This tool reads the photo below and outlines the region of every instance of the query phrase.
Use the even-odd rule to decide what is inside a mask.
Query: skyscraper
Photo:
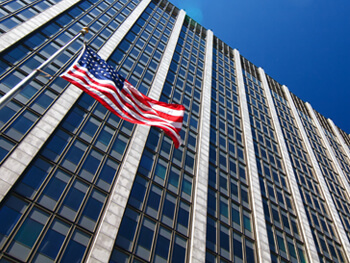
[[[333,123],[256,66],[231,47],[166,0],[7,0],[0,3],[0,92],[2,96],[46,60],[84,27],[89,27],[90,32],[72,44],[42,72],[38,72],[31,82],[0,110],[0,262],[273,262],[350,262],[350,137]],[[158,128],[131,124],[112,114],[92,98],[58,76],[74,62],[84,41],[141,92],[156,100],[184,105],[186,109],[181,135],[184,143],[176,150],[171,139]]]

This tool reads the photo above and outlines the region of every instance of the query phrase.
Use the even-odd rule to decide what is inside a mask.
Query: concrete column
[[[309,156],[317,178],[322,192],[330,212],[330,216],[332,217],[336,230],[340,239],[340,241],[345,252],[345,255],[349,261],[350,259],[350,244],[344,229],[342,223],[335,206],[330,193],[327,185],[321,170],[312,147],[300,118],[297,110],[293,100],[287,87],[286,86],[282,86],[288,101],[298,127],[300,132],[307,151]]]
[[[207,32],[205,66],[202,92],[201,111],[198,145],[198,157],[196,166],[195,179],[192,228],[190,254],[190,262],[197,263],[205,262],[206,254],[206,238],[207,216],[207,206],[208,184],[209,158],[209,151],[210,119],[211,90],[212,74],[213,44],[213,32],[209,30]]]
[[[295,205],[297,215],[302,232],[303,238],[305,245],[307,254],[310,262],[319,262],[319,259],[310,226],[307,222],[308,221],[305,209],[300,193],[299,188],[287,147],[278,116],[268,84],[264,70],[261,68],[259,68],[259,73],[261,78],[267,101],[268,107],[269,107],[277,138],[281,151],[282,159],[285,167],[286,173]]]
[[[19,26],[15,27],[6,33],[0,36],[0,52],[1,52],[12,45],[25,37],[36,30],[43,25],[55,17],[64,12],[71,7],[81,0],[63,0],[28,20],[23,23]]]
[[[150,128],[149,126],[137,125],[132,138],[119,172],[118,176],[105,209],[94,240],[86,262],[108,262],[112,251],[127,203],[136,174],[137,170],[147,138]],[[163,86],[165,82],[166,78],[181,29],[185,17],[185,13],[182,9],[180,12],[161,61],[148,97],[159,100]],[[135,14],[135,22],[137,18],[149,4],[151,0],[143,0],[134,12],[137,12],[137,17]],[[125,32],[128,32],[130,28],[126,28]]]
[[[234,53],[237,76],[240,106],[242,114],[243,134],[244,141],[247,159],[247,166],[249,177],[249,182],[252,201],[252,213],[254,225],[254,230],[256,238],[256,242],[258,258],[258,262],[264,263],[271,262],[270,251],[269,245],[262,199],[258,173],[255,154],[248,107],[244,83],[241,61],[239,52],[235,48]]]

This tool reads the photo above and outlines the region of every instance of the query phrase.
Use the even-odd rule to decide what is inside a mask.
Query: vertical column
[[[334,167],[340,178],[343,186],[345,189],[349,198],[350,193],[350,189],[349,184],[346,179],[345,175],[342,169],[339,164],[338,160],[335,155],[333,148],[331,147],[322,127],[321,126],[315,113],[312,107],[309,103],[306,103],[306,106],[308,109],[315,124],[315,125],[319,132],[321,138],[334,165]]]
[[[8,32],[0,36],[0,52],[1,52],[26,36],[33,32],[56,16],[64,12],[75,4],[81,0],[63,0],[44,11],[35,16],[23,23],[19,26],[14,28]]]
[[[293,100],[287,87],[282,85],[282,87],[286,96],[300,132],[307,151],[311,160],[311,163],[314,169],[324,197],[335,225],[336,229],[345,252],[348,260],[350,259],[350,244],[337,211],[331,196],[325,180],[323,176],[320,168],[308,138],[304,127],[302,123],[295,105]]]
[[[192,232],[191,237],[190,258],[189,262],[199,262],[197,263],[205,262],[206,250],[206,236],[207,214],[208,177],[209,163],[209,145],[210,123],[210,114],[211,92],[212,70],[213,46],[213,31],[207,30],[206,48],[205,67],[202,92],[201,110],[200,121],[198,147],[198,158],[196,171],[193,209]]]
[[[148,126],[137,125],[129,146],[126,155],[119,171],[119,174],[112,191],[101,221],[87,259],[87,262],[104,262],[108,260],[112,251],[113,247],[128,200],[143,150],[145,146],[150,127]],[[161,61],[149,94],[149,97],[158,100],[160,97],[163,85],[164,85],[173,55],[185,16],[185,13],[182,9],[179,13],[177,20]],[[151,0],[145,0],[141,2],[143,8],[139,10],[141,15],[141,13]]]
[[[340,133],[338,129],[334,123],[331,119],[328,119],[328,122],[332,128],[333,131],[337,137],[340,144],[344,150],[345,153],[349,160],[350,160],[350,152],[349,148],[345,142],[344,139]]]
[[[255,154],[249,114],[242,69],[240,56],[239,52],[235,48],[234,52],[238,86],[239,94],[240,105],[242,113],[243,133],[246,152],[247,158],[247,167],[249,175],[249,182],[251,191],[254,228],[256,239],[258,258],[258,262],[271,262],[270,249],[268,241],[268,237],[267,233],[260,186]]]
[[[26,136],[6,160],[0,168],[0,202],[11,188],[18,178],[36,155],[42,146],[54,131],[82,93],[82,90],[78,89],[74,85],[70,85],[39,121],[36,125]],[[98,53],[103,59],[108,58],[114,49],[124,37],[141,14],[148,5],[151,0],[143,0],[138,6],[130,15]]]
[[[307,223],[308,221],[303,202],[300,194],[298,185],[289,154],[282,130],[275,107],[271,93],[268,84],[264,70],[261,68],[259,68],[259,73],[261,78],[267,101],[270,111],[272,119],[273,124],[276,132],[278,143],[280,147],[283,161],[286,171],[286,173],[291,189],[296,209],[296,211],[302,232],[306,248],[306,252],[311,263],[312,262],[318,262],[319,260],[311,229],[309,224]]]

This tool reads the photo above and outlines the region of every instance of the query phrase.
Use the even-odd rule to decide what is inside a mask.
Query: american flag
[[[171,137],[177,149],[182,142],[179,133],[181,129],[185,110],[184,106],[176,104],[169,104],[154,100],[142,94],[115,70],[96,54],[91,48],[85,46],[77,59],[69,69],[60,76],[78,87],[90,95],[102,104],[109,110],[123,119],[133,123],[159,127],[163,129],[165,133]]]

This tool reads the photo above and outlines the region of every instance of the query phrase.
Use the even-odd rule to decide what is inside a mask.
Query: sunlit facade
[[[6,93],[84,28],[89,26],[89,33],[74,42],[44,70],[48,75],[39,72],[10,102],[0,107],[0,262],[294,262],[350,262],[350,136],[266,73],[197,22],[166,0],[9,0],[0,2],[0,96]],[[157,128],[131,124],[108,112],[103,106],[58,76],[77,58],[84,42],[121,73],[137,89],[151,98],[166,102],[182,104],[186,109],[181,135],[184,144],[175,150],[172,140]]]

